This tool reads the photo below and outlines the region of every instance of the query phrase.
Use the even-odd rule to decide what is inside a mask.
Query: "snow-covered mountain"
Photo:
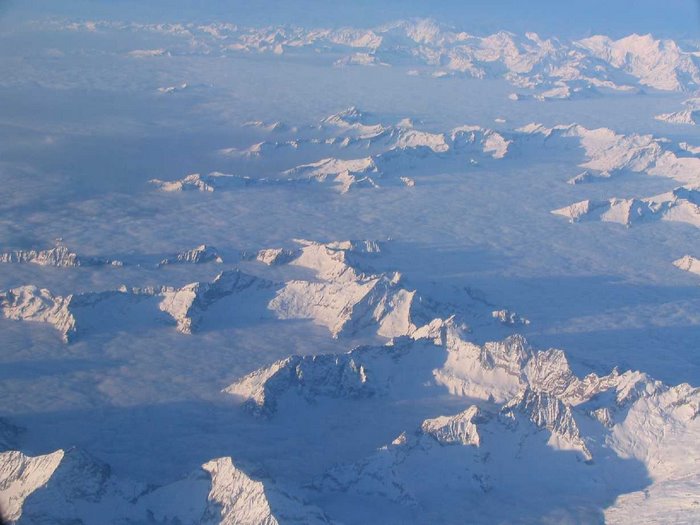
[[[223,260],[217,251],[215,247],[203,244],[191,249],[182,251],[170,257],[163,259],[159,264],[159,266],[174,264],[181,264],[186,263],[197,264],[210,262],[223,263]]]
[[[658,120],[674,124],[679,124],[696,125],[700,119],[700,110],[694,109],[686,109],[680,111],[668,113],[660,114],[655,117]]]
[[[283,489],[254,479],[235,466],[230,457],[215,458],[203,464],[200,470],[183,479],[159,487],[146,487],[114,476],[109,465],[103,463],[81,450],[56,450],[46,455],[28,456],[17,450],[0,453],[0,506],[2,518],[11,523],[62,523],[75,522],[98,525],[108,518],[111,522],[144,523],[154,520],[175,523],[274,525],[281,523],[331,523],[321,510],[306,504]]]
[[[569,98],[582,91],[595,90],[634,92],[647,88],[665,91],[690,91],[696,89],[700,78],[700,60],[695,49],[685,49],[674,40],[658,39],[650,34],[632,34],[616,40],[602,34],[571,41],[555,38],[543,38],[533,32],[519,34],[503,31],[481,37],[429,19],[412,19],[399,21],[372,28],[348,28],[338,29],[290,27],[243,27],[226,23],[199,25],[120,23],[109,21],[74,22],[52,25],[51,29],[152,33],[166,33],[173,36],[171,52],[191,54],[216,51],[223,54],[240,53],[269,53],[281,56],[312,52],[329,55],[328,64],[338,66],[399,66],[408,64],[425,70],[434,76],[461,75],[476,78],[503,78],[519,88],[534,90],[538,99]],[[137,50],[138,57],[164,55],[171,50],[158,49],[149,54]]]
[[[291,184],[315,183],[328,185],[342,194],[355,189],[397,185],[414,187],[415,179],[402,174],[413,168],[435,169],[468,167],[483,161],[504,159],[517,137],[508,138],[495,130],[475,125],[459,126],[444,132],[428,131],[417,127],[407,118],[395,124],[384,123],[374,115],[353,106],[324,118],[318,126],[274,129],[274,133],[289,133],[291,138],[285,141],[263,141],[246,148],[225,148],[218,151],[222,156],[248,162],[255,162],[285,153],[291,157],[309,155],[316,151],[333,152],[333,156],[325,156],[313,162],[302,163],[276,173],[258,177],[242,176],[213,172],[208,175],[191,174],[179,180],[169,181],[153,179],[149,182],[165,193],[192,190],[203,192],[238,190],[250,186],[287,186]],[[368,156],[367,150],[374,152]]]
[[[218,172],[213,172],[206,175],[201,175],[197,173],[188,175],[179,180],[173,181],[166,181],[158,179],[153,179],[148,181],[158,189],[164,192],[197,191],[204,192],[211,192],[222,189],[237,188],[249,184],[249,179],[231,174],[227,174]]]
[[[333,156],[325,156],[316,161],[299,164],[270,176],[252,178],[215,172],[205,177],[195,174],[179,180],[168,182],[155,179],[150,181],[163,191],[180,191],[193,189],[204,192],[219,190],[241,190],[247,186],[300,184],[311,182],[328,185],[343,194],[355,188],[376,188],[384,186],[415,186],[415,178],[407,176],[408,171],[433,172],[440,170],[461,171],[476,165],[507,159],[514,155],[553,154],[558,158],[565,156],[577,160],[571,171],[582,167],[582,172],[570,178],[569,183],[574,185],[612,177],[622,173],[639,173],[673,179],[679,183],[693,186],[699,184],[700,158],[688,155],[681,146],[676,147],[667,139],[647,134],[622,134],[608,128],[589,129],[579,124],[547,126],[532,123],[507,132],[501,132],[477,125],[462,125],[443,132],[436,132],[419,129],[405,119],[397,124],[381,123],[377,118],[353,106],[323,119],[320,126],[297,131],[293,143],[307,148],[305,155],[333,151]],[[265,157],[263,148],[258,148],[259,156]]]
[[[575,42],[577,46],[586,50],[593,56],[601,60],[605,63],[630,75],[638,80],[640,84],[662,90],[675,91],[686,90],[690,86],[696,86],[700,78],[700,72],[698,68],[697,55],[692,52],[685,52],[672,40],[659,40],[648,34],[644,35],[633,34],[626,37],[616,40],[600,35],[595,36]]]
[[[696,125],[698,120],[700,117],[700,99],[693,97],[683,102],[685,109],[678,111],[668,113],[664,113],[654,116],[657,120],[673,124],[677,124]]]
[[[2,3],[0,100],[3,104],[0,204],[0,522],[11,524],[74,525],[361,524],[700,523],[700,358],[700,288],[700,138],[695,127],[700,111],[700,44],[670,25],[690,3],[569,6],[416,5],[325,6],[274,2],[273,8],[198,5],[164,17],[155,0],[147,5]],[[442,19],[411,18],[422,12]]]
[[[569,181],[574,184],[612,176],[621,172],[640,173],[672,179],[685,185],[695,186],[699,183],[698,172],[700,165],[700,159],[678,151],[668,139],[636,134],[624,135],[607,128],[589,129],[577,124],[569,125],[559,125],[549,128],[542,125],[533,123],[518,129],[522,147],[566,148],[568,144],[577,144],[585,153],[585,161],[577,165],[587,170]]]
[[[0,253],[0,262],[7,263],[31,263],[43,266],[69,267],[88,266],[99,266],[103,265],[120,266],[124,265],[122,261],[95,257],[83,257],[71,251],[65,246],[59,243],[56,247],[43,250],[17,250]]]
[[[11,319],[44,322],[51,324],[60,332],[64,341],[68,342],[76,331],[76,324],[75,317],[69,309],[69,305],[72,300],[72,296],[67,297],[55,296],[47,289],[40,289],[35,286],[28,285],[3,292],[0,297],[2,301],[2,310],[5,317]]]
[[[700,259],[691,255],[687,255],[674,261],[673,264],[678,268],[685,271],[700,275]]]
[[[338,184],[340,193],[345,193],[355,186],[364,186],[373,187],[377,186],[371,174],[379,171],[372,157],[344,160],[334,158],[327,158],[310,164],[300,165],[287,171],[283,174],[293,179],[301,178],[308,180],[315,180],[319,182],[325,182],[328,177]]]
[[[168,289],[162,292],[158,308],[172,317],[176,322],[178,331],[185,334],[190,334],[196,329],[207,309],[222,299],[234,295],[256,295],[271,288],[272,283],[244,273],[238,270],[229,270],[220,273],[212,282],[195,282],[180,288]]]
[[[653,495],[644,508],[658,519],[651,509],[658,491],[671,498],[695,486],[693,459],[699,430],[697,419],[700,393],[686,384],[670,388],[637,371],[576,377],[561,350],[534,351],[521,336],[479,346],[464,340],[462,332],[449,321],[435,320],[410,338],[397,338],[390,345],[358,348],[344,355],[293,356],[247,376],[225,390],[243,398],[253,411],[273,417],[280,410],[309,411],[324,399],[356,401],[358,410],[385,399],[414,403],[443,400],[446,394],[466,407],[452,414],[437,413],[356,463],[335,465],[313,482],[313,500],[324,501],[340,496],[368,504],[385,499],[423,518],[440,515],[447,521],[455,520],[469,508],[488,520],[507,519],[515,507],[529,519],[541,519],[554,510],[580,520],[593,519],[598,505],[608,505],[617,494],[626,494],[608,511],[611,516],[629,516],[628,502],[639,492]],[[157,487],[145,487],[114,476],[106,464],[74,448],[33,457],[16,450],[0,453],[0,495],[5,519],[23,521],[81,519],[85,523],[97,523],[108,507],[112,516],[137,521],[149,515],[158,520],[210,523],[331,523],[326,513],[273,482],[258,481],[235,466],[230,457],[214,458],[188,477]],[[452,504],[445,509],[436,493],[448,494]],[[534,479],[527,474],[535,468],[542,474]],[[559,490],[563,482],[570,490]]]
[[[292,279],[280,282],[254,276],[237,269],[221,271],[212,281],[196,281],[180,287],[166,286],[130,287],[124,286],[114,290],[73,294],[61,296],[32,285],[21,286],[0,293],[0,308],[8,319],[48,323],[58,330],[65,342],[70,342],[82,333],[92,333],[104,330],[106,321],[113,328],[126,327],[134,325],[156,327],[171,320],[175,322],[177,330],[184,334],[195,333],[212,308],[222,308],[228,318],[234,322],[237,308],[247,305],[247,314],[261,318],[273,317],[282,320],[309,320],[328,329],[333,338],[365,334],[388,338],[412,334],[422,324],[445,312],[446,307],[421,296],[417,291],[403,286],[399,273],[376,273],[364,270],[363,256],[380,253],[380,245],[373,241],[338,241],[326,243],[296,239],[297,249],[265,249],[256,254],[255,259],[267,265],[288,265],[308,270],[313,276],[308,279]],[[479,315],[485,323],[498,321],[507,324],[518,316],[492,315],[485,306]],[[215,254],[200,246],[191,252],[182,252],[189,263],[203,253]]]
[[[486,522],[508,519],[514,508],[529,519],[543,519],[548,512],[564,508],[571,519],[594,520],[596,503],[608,505],[617,494],[660,489],[673,485],[680,494],[696,484],[694,443],[700,430],[697,421],[700,392],[686,384],[670,388],[638,372],[613,372],[604,376],[590,374],[582,379],[572,372],[561,350],[534,351],[521,336],[480,346],[468,342],[451,323],[439,320],[422,329],[411,339],[400,339],[387,346],[362,347],[343,355],[293,356],[255,372],[228,387],[225,392],[241,397],[254,413],[273,417],[279,410],[310,411],[325,399],[365,401],[358,408],[382,399],[425,404],[428,399],[440,399],[447,393],[467,408],[452,415],[441,413],[423,421],[417,429],[408,428],[395,440],[359,462],[331,468],[315,485],[320,493],[354,494],[359,503],[388,499],[425,517],[440,515],[451,522],[468,509],[486,517]],[[449,494],[454,506],[442,508],[437,492]],[[613,505],[614,513],[626,513],[629,509]],[[532,479],[533,469],[543,474]],[[568,488],[564,491],[557,489],[563,482]]]
[[[666,220],[687,223],[700,228],[700,193],[697,189],[686,187],[679,187],[669,192],[654,196],[641,199],[626,199],[612,198],[607,201],[597,201],[585,200],[557,210],[552,210],[553,214],[566,217],[572,222],[577,222],[583,220],[600,220],[608,222],[614,222],[629,226],[635,223],[653,220]]]
[[[64,342],[71,342],[82,332],[99,332],[103,330],[118,327],[124,328],[143,325],[153,319],[151,312],[155,305],[154,299],[165,290],[156,288],[130,289],[124,287],[114,290],[71,294],[64,296],[54,294],[50,290],[32,285],[24,285],[0,293],[0,308],[7,319],[46,323],[54,327],[61,335]]]

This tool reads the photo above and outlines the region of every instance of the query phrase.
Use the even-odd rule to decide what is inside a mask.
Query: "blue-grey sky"
[[[366,27],[406,17],[431,17],[475,33],[486,33],[505,28],[516,32],[536,31],[546,35],[577,37],[598,33],[622,36],[633,32],[685,38],[700,38],[700,11],[697,0],[540,0],[534,1],[512,0],[447,0],[443,1],[391,0],[298,0],[231,0],[227,1],[159,0],[144,2],[140,0],[75,0],[71,1],[39,0],[29,3],[12,0],[0,0],[5,16],[40,16],[103,17],[121,19],[137,19],[169,21],[226,19],[250,25],[281,24],[318,25],[327,26],[350,25]]]

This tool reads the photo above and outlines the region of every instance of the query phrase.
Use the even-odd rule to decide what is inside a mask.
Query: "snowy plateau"
[[[700,524],[700,127],[700,37],[678,20],[697,16],[694,2],[675,3],[677,28],[664,21],[655,3],[624,1],[626,15],[612,25],[617,6],[581,2],[597,16],[589,20],[577,6],[543,0],[509,10],[477,2],[405,3],[388,0],[380,6],[327,5],[311,0],[260,3],[117,2],[113,4],[82,1],[0,6],[0,410],[0,523],[29,525],[544,524]]]

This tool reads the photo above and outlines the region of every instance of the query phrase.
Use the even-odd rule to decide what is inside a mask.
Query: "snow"
[[[159,309],[168,314],[176,321],[178,331],[185,334],[191,334],[197,327],[201,321],[202,315],[210,306],[224,298],[233,294],[239,294],[250,291],[255,292],[269,288],[272,284],[237,270],[223,271],[211,282],[195,282],[173,290],[165,290],[162,294],[162,299],[158,305]]]
[[[225,525],[276,525],[280,523],[330,523],[318,509],[307,508],[299,501],[289,496],[283,492],[279,493],[273,489],[266,488],[261,482],[252,479],[235,467],[230,457],[223,457],[209,461],[201,467],[211,475],[212,481],[208,499],[213,509],[207,513],[214,514],[216,506],[220,507],[220,513],[221,519],[215,522]],[[275,502],[277,506],[273,514],[267,494],[270,490],[275,494]]]
[[[643,35],[633,34],[618,40],[613,40],[602,35],[598,35],[578,41],[578,45],[591,52],[595,57],[599,58],[639,79],[641,84],[663,90],[680,90],[685,88],[680,77],[690,77],[694,83],[700,80],[700,71],[695,63],[693,54],[682,51],[673,40],[657,40],[651,34]]]
[[[569,218],[570,222],[578,222],[584,219],[591,219],[598,218],[603,221],[619,223],[628,226],[640,222],[655,220],[666,220],[687,223],[696,227],[700,227],[700,191],[686,187],[678,187],[667,193],[641,199],[626,199],[612,198],[605,202],[582,201],[563,208],[551,211],[555,214]]]
[[[43,266],[69,267],[86,266],[108,265],[117,266],[122,266],[123,262],[116,260],[111,260],[93,257],[81,257],[76,253],[72,252],[64,245],[58,244],[56,247],[43,250],[18,250],[2,253],[0,253],[0,262],[9,263],[31,263]]]
[[[255,257],[257,260],[269,266],[280,264],[286,264],[299,256],[298,252],[294,250],[290,250],[282,248],[268,248],[258,251]]]
[[[1,305],[3,313],[6,318],[50,323],[62,334],[63,339],[67,342],[76,331],[76,320],[69,308],[72,297],[54,296],[48,289],[40,289],[32,285],[26,285],[0,294]]]
[[[423,433],[433,436],[439,443],[444,444],[473,445],[478,447],[480,443],[480,439],[477,426],[474,422],[474,419],[478,418],[479,410],[475,405],[465,411],[452,417],[442,416],[432,419],[425,420],[421,425],[421,429]]]
[[[163,259],[159,264],[161,266],[172,264],[178,264],[187,263],[198,264],[210,262],[223,263],[223,260],[214,247],[203,244],[194,248],[177,253],[172,257]]]
[[[422,19],[419,5],[368,7],[359,15],[340,3],[331,10],[290,6],[221,11],[206,6],[169,21],[152,6],[46,6],[12,5],[3,11],[13,29],[1,34],[4,108],[0,200],[0,409],[0,507],[5,521],[24,523],[459,523],[563,523],[697,522],[699,407],[698,317],[700,136],[695,125],[700,61],[697,45],[657,16],[644,22],[649,6],[635,5],[635,17],[614,17],[615,6],[589,6],[592,18],[561,20],[561,10],[530,6],[485,19],[474,5],[467,17],[448,17],[449,5],[431,8],[437,19]]]
[[[674,124],[696,125],[699,118],[700,120],[700,112],[688,109],[676,112],[660,114],[655,117],[658,120]]]
[[[323,181],[326,177],[333,176],[337,177],[343,174],[352,175],[357,174],[370,173],[378,171],[373,159],[369,157],[358,159],[344,160],[333,158],[327,158],[311,164],[299,166],[286,172],[285,175],[292,176],[304,176],[310,178],[314,178]]]
[[[554,456],[571,451],[584,462],[604,471],[611,466],[609,459],[598,464],[605,445],[622,461],[633,457],[646,465],[653,479],[665,484],[670,479],[682,479],[691,470],[686,455],[695,456],[690,444],[700,430],[696,423],[700,391],[687,385],[667,387],[638,373],[612,374],[601,377],[592,374],[581,379],[573,375],[562,351],[533,351],[522,338],[516,338],[478,348],[464,341],[448,325],[447,339],[434,342],[433,352],[442,346],[459,360],[450,358],[439,373],[435,372],[435,386],[446,384],[443,378],[460,374],[464,387],[458,391],[452,382],[449,387],[453,395],[483,399],[482,408],[475,404],[455,416],[439,416],[422,421],[418,437],[403,436],[356,465],[331,469],[320,484],[319,490],[359,491],[364,494],[396,498],[403,504],[424,506],[436,504],[413,493],[407,486],[416,486],[419,474],[408,467],[419,456],[427,455],[431,465],[441,464],[442,451],[428,446],[421,436],[429,436],[442,446],[451,445],[474,448],[475,462],[471,469],[482,473],[475,477],[483,492],[504,490],[514,481],[497,476],[496,471],[475,466],[491,461],[504,461],[513,469],[517,461],[542,465],[537,457],[515,455],[496,443],[508,433],[514,433],[513,440],[535,455],[546,454],[533,448],[540,432],[546,432],[544,442]],[[299,405],[283,402],[285,397],[298,396],[315,405],[324,397],[360,400],[388,396],[418,395],[419,385],[423,396],[439,395],[424,385],[406,383],[426,376],[419,368],[432,363],[423,356],[431,353],[430,345],[417,341],[372,348],[359,348],[343,356],[295,356],[253,373],[225,391],[243,397],[255,413],[273,416],[283,405],[292,410],[304,410]],[[686,452],[670,456],[667,443],[678,443]],[[525,494],[517,494],[517,501],[527,507],[532,505]],[[625,480],[624,476],[613,483],[630,484],[634,479]],[[667,459],[660,465],[654,462],[663,453]],[[517,485],[526,493],[521,480],[515,477]],[[451,476],[452,466],[441,474]],[[500,406],[494,414],[493,401]],[[496,431],[492,425],[504,428]]]
[[[48,482],[64,456],[64,452],[60,450],[53,453],[41,456],[29,457],[18,451],[9,451],[0,453],[0,505],[3,520],[16,521],[21,517],[23,503],[28,496]]]
[[[690,255],[686,255],[672,262],[679,269],[700,275],[700,259],[697,258]]]
[[[212,192],[220,188],[224,189],[244,186],[248,183],[248,179],[234,175],[215,172],[213,172],[205,176],[196,173],[188,175],[180,180],[170,181],[165,181],[158,179],[153,179],[148,181],[161,191],[166,192],[196,191],[205,192]]]

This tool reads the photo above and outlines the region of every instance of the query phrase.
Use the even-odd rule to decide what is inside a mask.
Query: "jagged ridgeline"
[[[625,12],[614,27],[664,27],[645,4],[587,6],[577,37],[560,35],[545,23],[572,6],[526,6],[524,21],[500,7],[496,19],[480,24],[477,5],[459,5],[471,28],[393,14],[419,12],[413,1],[372,11],[348,5],[317,6],[277,5],[265,12],[256,2],[237,10],[205,6],[158,16],[156,1],[145,6],[9,5],[0,10],[8,30],[0,32],[4,136],[0,169],[0,386],[0,520],[15,525],[158,525],[700,523],[700,361],[697,357],[700,260],[700,44],[672,29],[658,34],[595,34],[615,8]],[[542,27],[541,33],[477,30],[511,18],[499,27]],[[657,10],[678,14],[683,1]],[[342,15],[357,11],[355,28]],[[89,17],[108,10],[121,18]]]
[[[326,328],[333,337],[372,335],[389,342],[357,347],[344,354],[293,355],[244,376],[224,390],[264,432],[290,417],[312,421],[309,432],[324,434],[335,426],[352,425],[371,414],[382,429],[382,420],[402,406],[420,406],[423,417],[377,449],[354,461],[331,464],[301,486],[243,466],[228,456],[211,459],[180,480],[154,487],[114,474],[110,466],[76,448],[35,455],[21,452],[21,431],[3,420],[4,452],[0,453],[1,500],[6,518],[13,521],[81,519],[101,513],[107,506],[122,520],[154,519],[212,523],[332,523],[323,502],[339,497],[364,504],[385,500],[390,515],[412,512],[425,519],[438,513],[451,522],[475,508],[490,521],[506,520],[514,513],[535,520],[557,509],[578,509],[570,516],[586,521],[614,502],[605,518],[623,523],[644,493],[662,496],[693,471],[692,457],[699,434],[700,392],[686,384],[670,387],[636,370],[576,376],[562,350],[535,350],[519,335],[481,345],[470,341],[470,331],[495,324],[517,329],[520,316],[505,309],[495,310],[484,300],[472,302],[469,311],[457,311],[407,288],[398,274],[385,275],[370,270],[387,244],[370,241],[315,242],[298,239],[293,247],[244,252],[242,258],[252,264],[310,271],[312,279],[275,282],[234,270],[225,270],[210,282],[193,283],[180,288],[127,289],[62,299],[34,287],[4,294],[6,310],[35,313],[29,320],[45,320],[66,334],[90,333],[82,307],[114,319],[114,309],[125,313],[121,299],[144,301],[154,311],[170,314],[180,332],[194,334],[217,304],[230,300],[260,305],[277,320],[307,319]],[[449,509],[443,509],[435,491],[455,497]],[[38,300],[54,306],[43,310],[32,305]],[[339,445],[353,436],[335,435]],[[571,489],[560,491],[563,482]]]

